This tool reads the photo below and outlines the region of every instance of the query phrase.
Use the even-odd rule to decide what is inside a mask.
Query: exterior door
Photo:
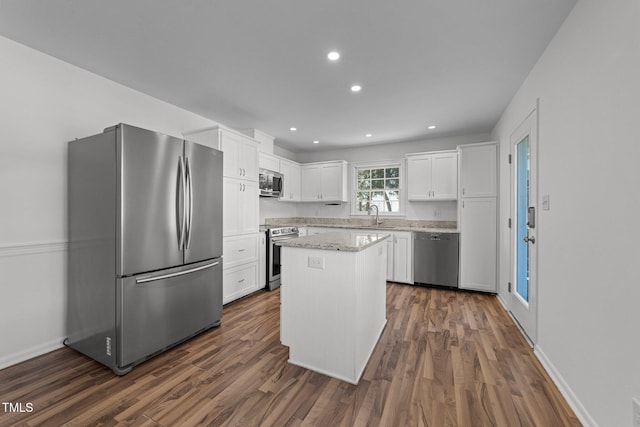
[[[182,220],[182,190],[183,140],[132,126],[122,124],[117,127],[118,183],[118,230],[117,240],[119,256],[117,260],[117,275],[129,275],[183,265],[183,253],[180,247],[180,227]]]
[[[223,156],[222,152],[189,141],[185,141],[184,155],[189,197],[187,199],[188,208],[187,212],[190,219],[187,223],[185,251],[185,263],[191,263],[222,256],[222,230],[223,170]]]
[[[511,139],[512,149],[512,215],[513,223],[511,236],[512,244],[512,263],[511,310],[513,315],[531,341],[535,345],[537,334],[537,249],[536,242],[537,220],[537,108],[525,120],[512,135]]]

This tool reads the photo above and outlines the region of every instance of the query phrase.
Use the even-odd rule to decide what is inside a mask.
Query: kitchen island
[[[345,231],[327,233],[281,241],[281,342],[289,348],[289,362],[357,385],[360,377],[386,323],[386,247],[384,241],[390,234],[375,232],[350,232]]]

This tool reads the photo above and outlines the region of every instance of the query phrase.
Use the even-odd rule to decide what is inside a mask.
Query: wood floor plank
[[[508,315],[492,295],[388,283],[387,288],[387,323],[358,385],[349,384],[287,363],[289,349],[279,343],[279,291],[262,292],[225,306],[222,325],[206,332],[142,364],[125,376],[117,377],[108,369],[70,349],[64,348],[0,371],[0,401],[33,403],[32,413],[0,412],[0,426],[73,425],[124,425],[145,427],[210,425],[215,426],[489,426],[580,426],[579,422]]]

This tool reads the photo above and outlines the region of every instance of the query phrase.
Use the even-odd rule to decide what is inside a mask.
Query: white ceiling
[[[577,0],[136,0],[0,0],[0,34],[120,83],[229,126],[239,128],[256,128],[276,137],[277,144],[295,152],[465,134],[489,132]],[[341,53],[341,60],[331,64],[326,53],[334,49]],[[363,86],[361,93],[352,93],[349,88],[356,82]]]

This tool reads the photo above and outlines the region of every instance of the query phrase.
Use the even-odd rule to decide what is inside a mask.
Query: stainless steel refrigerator
[[[118,375],[126,374],[137,364],[207,329],[220,324],[222,315],[222,181],[223,152],[188,141],[121,123],[97,135],[69,142],[68,157],[68,223],[69,241],[67,310],[67,345],[108,366]]]

